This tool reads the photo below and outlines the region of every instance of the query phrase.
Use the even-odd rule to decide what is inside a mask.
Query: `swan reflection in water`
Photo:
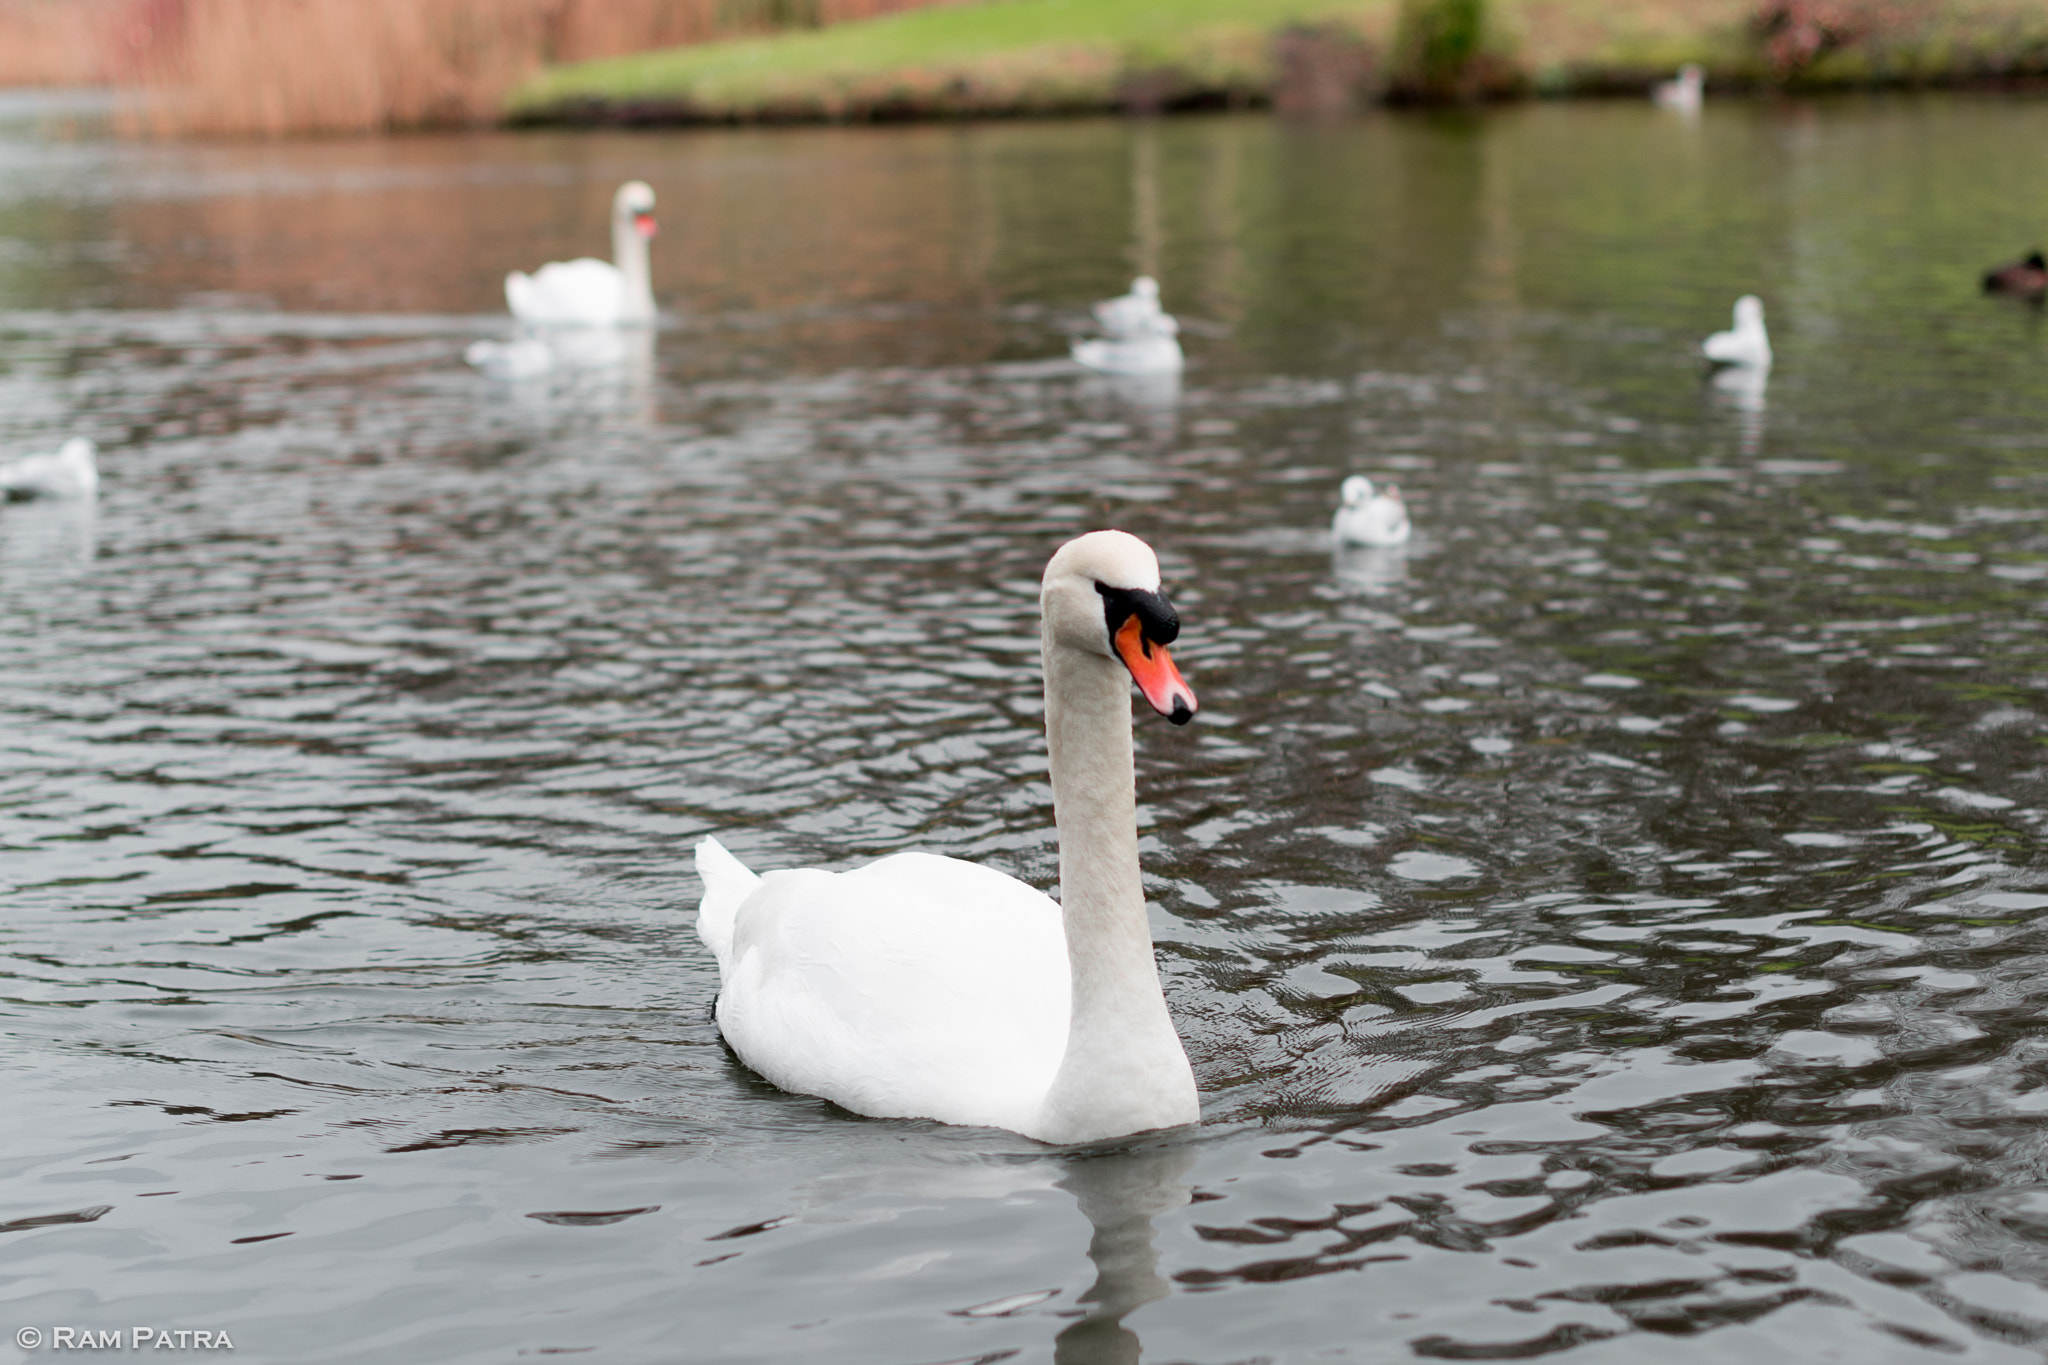
[[[1078,382],[1075,395],[1085,406],[1113,408],[1144,431],[1147,437],[1157,442],[1171,441],[1177,435],[1182,373],[1176,370],[1151,374],[1087,373]]]
[[[1135,408],[1171,410],[1177,406],[1181,395],[1181,372],[1176,370],[1152,373],[1119,373],[1103,371],[1086,372],[1076,391],[1083,396],[1106,398]]]
[[[32,571],[89,565],[97,556],[98,508],[94,499],[43,499],[8,501],[0,498],[0,566],[26,566]]]
[[[1168,1296],[1172,1287],[1159,1273],[1153,1218],[1189,1204],[1192,1194],[1185,1178],[1195,1154],[1181,1147],[1069,1157],[1065,1175],[1055,1184],[1071,1193],[1093,1229],[1087,1254],[1097,1270],[1094,1284],[1078,1301],[1089,1306],[1085,1315],[1062,1330],[1055,1339],[1055,1365],[1137,1365],[1141,1351],[1139,1338],[1122,1320],[1136,1308]]]
[[[1402,586],[1408,580],[1409,546],[1360,546],[1339,544],[1333,550],[1333,573],[1340,585],[1370,595],[1384,594]]]
[[[617,412],[654,419],[655,328],[548,327],[523,330],[507,341],[481,340],[469,345],[463,358],[496,385],[504,387],[522,405]]]
[[[1708,376],[1709,395],[1716,406],[1732,413],[1735,417],[1740,450],[1743,456],[1754,458],[1760,451],[1765,428],[1766,394],[1770,372],[1767,367],[1733,366],[1716,370]]]

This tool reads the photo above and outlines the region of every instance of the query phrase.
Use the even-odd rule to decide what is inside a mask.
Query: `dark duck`
[[[2023,259],[1988,271],[1983,277],[1983,288],[1985,292],[2027,299],[2039,303],[2048,293],[2048,261],[2040,250],[2036,250]]]

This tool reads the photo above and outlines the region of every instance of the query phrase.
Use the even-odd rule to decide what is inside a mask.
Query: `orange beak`
[[[653,239],[657,234],[657,224],[651,213],[637,213],[634,219],[634,225],[639,234],[645,239]]]
[[[1146,640],[1138,616],[1132,615],[1118,630],[1114,639],[1115,650],[1127,667],[1148,703],[1158,712],[1176,724],[1186,724],[1198,708],[1195,695],[1174,664],[1166,647]]]

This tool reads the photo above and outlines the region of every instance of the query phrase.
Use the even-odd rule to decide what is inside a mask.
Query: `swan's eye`
[[[1160,645],[1170,645],[1177,637],[1179,629],[1178,614],[1162,592],[1116,588],[1097,582],[1095,587],[1104,600],[1105,623],[1109,640],[1114,643],[1127,621],[1136,617],[1143,640]]]

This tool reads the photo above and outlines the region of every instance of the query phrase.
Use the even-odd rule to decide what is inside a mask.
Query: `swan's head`
[[[88,438],[74,437],[66,440],[58,453],[60,460],[67,464],[78,466],[96,472],[96,444]]]
[[[657,228],[654,217],[655,195],[651,187],[642,181],[635,180],[622,185],[615,194],[613,212],[615,222],[629,223],[642,238],[651,239],[656,235]]]
[[[1133,280],[1130,292],[1134,295],[1146,299],[1156,301],[1159,295],[1159,287],[1155,279],[1149,276],[1140,276]]]
[[[1048,564],[1042,582],[1042,605],[1048,649],[1058,645],[1122,662],[1149,704],[1175,724],[1185,724],[1197,711],[1196,697],[1173,663],[1167,647],[1177,638],[1180,621],[1162,590],[1157,557],[1144,541],[1123,532],[1108,530],[1089,533],[1063,545]]]
[[[1341,499],[1344,507],[1354,507],[1362,505],[1371,499],[1374,493],[1374,484],[1367,476],[1354,475],[1346,478],[1341,486]]]
[[[1734,323],[1737,329],[1750,329],[1761,328],[1764,323],[1764,310],[1760,299],[1752,294],[1745,294],[1736,301],[1733,312]]]

